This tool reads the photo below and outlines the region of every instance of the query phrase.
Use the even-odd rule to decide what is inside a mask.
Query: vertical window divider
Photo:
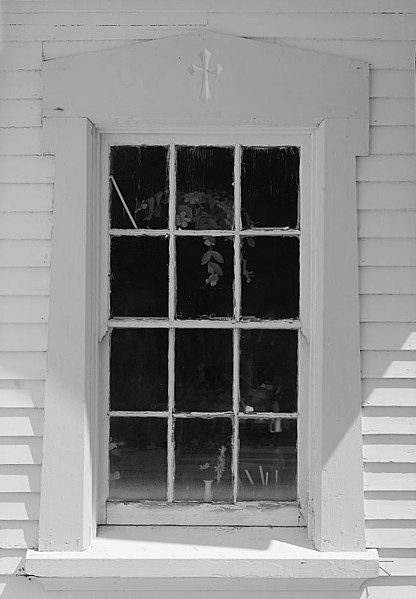
[[[237,324],[240,320],[241,314],[241,247],[240,242],[241,220],[241,145],[236,143],[234,151],[234,228],[235,232],[234,239],[234,318]],[[239,423],[238,418],[240,390],[240,330],[238,326],[233,329],[233,426],[232,449],[232,471],[233,493],[233,503],[237,503],[239,480],[238,470],[239,454]]]
[[[176,301],[176,252],[175,237],[176,187],[176,164],[175,145],[171,142],[169,153],[169,265],[168,317],[172,326],[175,317]],[[173,418],[174,398],[175,351],[175,329],[171,326],[168,333],[168,410],[167,445],[167,499],[168,503],[173,503],[175,461],[174,460],[174,422]]]

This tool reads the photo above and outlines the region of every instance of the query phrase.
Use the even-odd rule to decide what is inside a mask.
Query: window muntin
[[[170,198],[168,226],[161,229],[132,226],[132,220],[126,218],[124,228],[110,228],[110,238],[144,241],[162,240],[169,245],[168,278],[168,313],[119,315],[114,311],[112,301],[109,325],[113,334],[123,330],[163,329],[168,336],[169,378],[167,401],[140,403],[126,410],[114,409],[111,399],[110,422],[118,421],[118,445],[114,452],[120,455],[120,432],[123,421],[131,428],[130,420],[162,420],[166,423],[167,449],[165,493],[119,493],[122,476],[113,455],[109,498],[113,500],[142,501],[146,499],[200,502],[207,501],[203,486],[205,465],[212,472],[221,449],[226,448],[224,472],[218,490],[214,480],[211,501],[221,503],[270,501],[277,502],[296,500],[296,456],[298,375],[297,362],[299,348],[300,226],[300,147],[287,144],[218,144],[199,146],[172,143],[166,153],[168,186],[163,195]],[[198,332],[204,336],[210,333],[228,333],[231,342],[232,381],[219,402],[207,401],[207,389],[199,389],[200,401],[195,401],[195,389],[191,389],[180,399],[181,390],[176,381],[179,367],[175,358],[179,341]],[[284,208],[280,226],[274,211],[274,226],[264,226],[264,211],[252,222],[241,202],[250,195],[244,160],[251,163],[251,174],[257,169],[264,179],[265,163],[276,164],[281,171],[288,162],[294,172],[280,185],[291,193],[289,208]],[[293,390],[283,401],[272,401],[269,383],[261,380],[270,365],[258,365],[251,374],[254,391],[239,375],[248,368],[240,360],[240,345],[248,348],[255,335],[266,336],[271,333],[285,339],[286,347],[282,346],[279,368],[292,360],[295,366],[283,382]],[[229,198],[230,182],[233,190],[231,218],[219,229],[202,220],[213,228],[202,229],[196,221],[183,224],[177,217],[185,193],[192,194],[192,185],[210,191],[213,180]],[[221,267],[231,266],[229,277],[218,277],[229,295],[222,303],[207,302],[204,292],[218,290],[207,283],[207,271],[200,282],[202,302],[181,302],[181,279],[186,280],[180,265],[194,262],[192,282],[204,272],[198,247],[212,238],[224,259]],[[260,293],[250,292],[250,285],[257,277],[247,280],[242,260],[254,254],[256,249],[261,258],[251,258],[258,272],[257,286]],[[216,167],[202,177],[192,161],[200,164],[208,154]],[[243,461],[255,449],[270,456],[265,460]],[[117,149],[134,148],[136,156],[147,147],[156,155],[154,146],[116,146]],[[256,201],[265,193],[258,181],[250,192]],[[184,485],[184,468],[193,463],[193,479]],[[178,170],[178,155],[182,163],[182,170],[190,170],[190,187]],[[273,177],[268,184],[273,193],[285,194]],[[137,193],[135,201],[125,198],[132,215],[137,208]],[[119,195],[114,195],[114,185],[110,184],[112,202],[122,206]],[[280,293],[274,289],[276,271],[282,283]],[[194,450],[195,437],[200,439],[201,451],[199,456]],[[269,299],[256,305],[256,294]],[[137,480],[137,463],[130,472]],[[286,455],[273,458],[284,447]],[[215,428],[215,422],[220,425],[217,431],[210,430],[209,424]],[[220,160],[214,158],[216,149],[220,150]],[[275,440],[286,437],[284,446]],[[164,467],[162,461],[157,466],[160,473]],[[284,251],[288,257],[288,263],[281,257]],[[204,435],[210,441],[204,448]],[[229,156],[233,157],[231,174]],[[179,190],[179,182],[187,191]],[[291,229],[285,222],[295,223]],[[125,452],[133,453],[131,445]],[[274,260],[276,269],[269,267]],[[222,356],[222,362],[231,363]]]

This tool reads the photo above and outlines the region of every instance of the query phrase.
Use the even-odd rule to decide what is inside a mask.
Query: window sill
[[[378,557],[376,551],[351,552],[320,552],[313,549],[304,529],[224,527],[137,527],[108,526],[100,528],[97,537],[90,548],[82,552],[49,552],[27,551],[26,574],[38,578],[49,590],[84,589],[120,590],[125,589],[237,589],[243,580],[245,589],[323,589],[358,588],[364,580],[378,576]]]

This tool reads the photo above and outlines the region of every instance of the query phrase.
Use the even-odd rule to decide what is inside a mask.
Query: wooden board
[[[6,241],[0,241],[0,267],[46,267],[50,265],[50,256],[51,250],[49,241],[37,240],[26,240],[15,239]],[[44,221],[39,224],[45,232],[47,228]],[[27,223],[31,219],[25,219]],[[2,317],[0,314],[0,322]]]
[[[0,441],[0,464],[5,465],[24,465],[41,464],[42,456],[42,438],[38,437],[31,438],[25,437],[18,438],[14,437],[2,437]]]
[[[52,214],[39,212],[29,213],[19,213],[4,213],[0,222],[0,237],[3,239],[17,239],[21,240],[32,239],[50,239],[52,230]]]
[[[43,433],[43,423],[44,417],[43,410],[38,409],[14,408],[0,408],[0,436],[7,436],[5,437],[16,436],[41,437]]]
[[[53,183],[46,184],[38,183],[29,184],[19,183],[0,184],[0,212],[46,212],[52,210],[53,192]]]
[[[6,324],[0,324],[0,351],[46,351],[47,347],[47,324],[26,324],[8,323]]]
[[[413,156],[407,156],[387,155],[385,156],[371,156],[358,158],[357,163],[357,179],[359,182],[364,181],[373,181],[377,182],[386,181],[416,181],[416,168],[415,161]]]
[[[22,296],[0,296],[0,323],[46,323],[48,319],[48,298],[43,296],[37,297],[32,296],[28,297]]]
[[[415,128],[412,126],[370,126],[370,153],[374,155],[389,155],[396,154],[405,155],[409,154],[411,155],[415,153]]]
[[[416,350],[416,333],[414,324],[410,323],[363,323],[360,328],[361,334],[361,348],[365,350],[371,349],[378,350]]]
[[[406,351],[401,352],[385,351],[361,351],[362,361],[362,374],[363,378],[404,378],[411,379],[416,377],[416,352]]]
[[[361,322],[414,322],[416,319],[416,298],[412,295],[406,295],[404,294],[400,296],[394,295],[361,295],[360,300],[360,316]]]
[[[360,268],[360,294],[396,294],[401,295],[412,294],[416,294],[416,267],[376,267],[371,266]]]
[[[405,218],[395,218],[398,214],[391,211],[387,212],[378,211],[374,219],[375,223],[372,222],[370,214],[366,214],[363,219],[360,218],[362,226],[361,232],[367,234],[365,239],[360,239],[359,244],[359,262],[360,266],[416,266],[416,239],[409,238],[407,239],[393,238],[393,232],[402,229],[404,238],[406,229],[409,233],[412,227],[413,214],[405,212],[401,214],[409,216],[409,227],[403,222]],[[387,224],[388,218],[387,218],[388,213],[392,216],[390,230]],[[381,234],[377,238],[376,231]],[[380,212],[380,218],[376,218]],[[363,211],[367,213],[371,211]]]
[[[358,207],[361,209],[375,209],[398,210],[414,210],[414,206],[416,194],[416,183],[412,182],[362,182],[357,184],[357,191]]]
[[[0,268],[0,295],[48,295],[50,286],[50,273],[48,268],[34,268],[27,267],[23,268]]]

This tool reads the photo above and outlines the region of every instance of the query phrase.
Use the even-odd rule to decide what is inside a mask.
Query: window
[[[308,300],[307,269],[300,269],[301,207],[309,196],[309,139],[304,135],[300,145],[277,145],[275,135],[239,136],[243,142],[217,146],[211,136],[208,144],[196,134],[184,145],[178,136],[152,144],[140,135],[140,145],[119,145],[109,137],[103,172],[109,167],[110,218],[109,227],[110,314],[109,409],[110,470],[106,522],[122,523],[158,522],[157,502],[191,503],[196,518],[200,512],[202,522],[231,523],[300,524],[297,472],[298,368],[300,309]],[[236,512],[214,513],[215,504],[236,505]],[[267,502],[268,514],[255,513],[256,502]],[[125,502],[135,502],[133,520]],[[177,523],[177,513],[171,509],[172,523]],[[300,302],[301,271],[303,278],[303,298]],[[310,224],[305,223],[305,245]],[[251,511],[241,510],[250,501]]]

